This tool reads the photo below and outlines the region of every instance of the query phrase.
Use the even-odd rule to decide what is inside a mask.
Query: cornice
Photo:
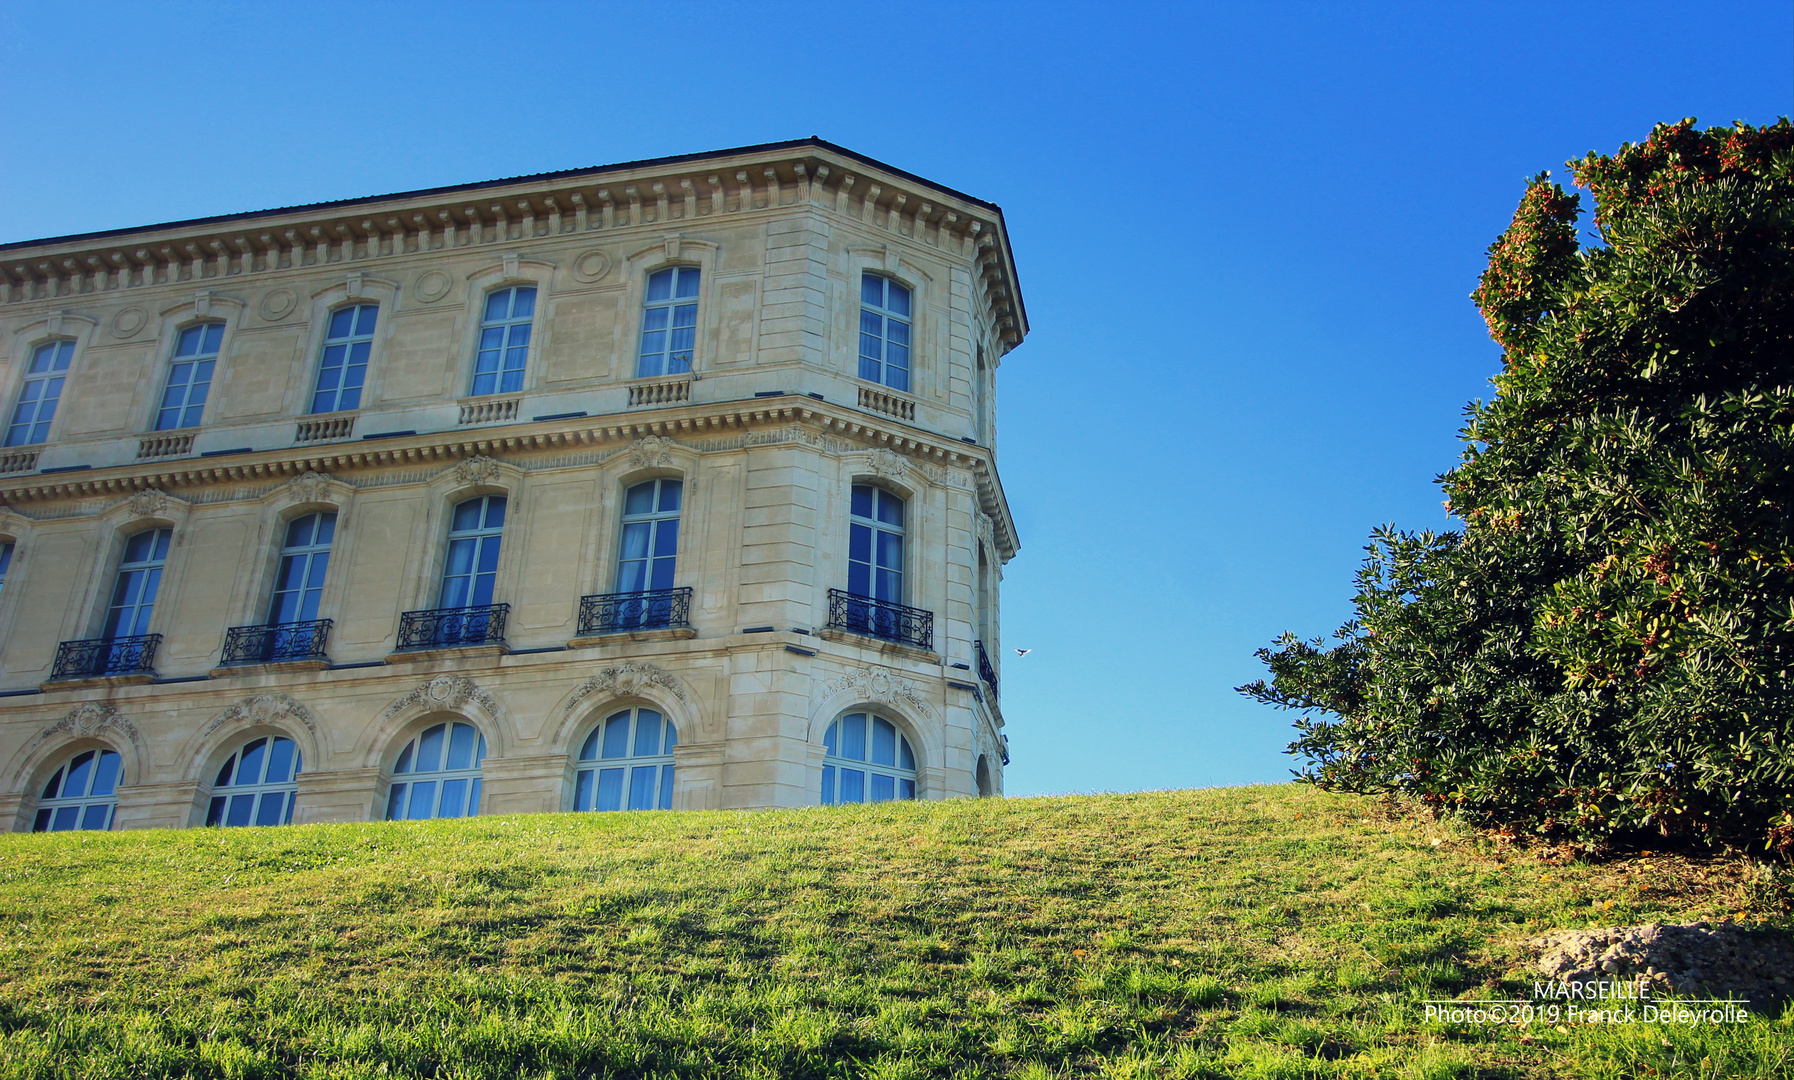
[[[359,471],[436,464],[448,465],[469,457],[563,451],[585,447],[622,447],[644,437],[697,439],[799,424],[819,436],[829,435],[869,448],[886,448],[921,464],[964,470],[971,475],[980,508],[992,522],[1000,560],[1008,562],[1020,546],[991,451],[799,395],[784,398],[685,406],[638,413],[383,438],[377,441],[298,446],[247,453],[224,459],[192,459],[103,467],[79,472],[0,479],[0,507],[26,511],[34,504],[126,496],[145,490],[172,492],[211,485],[278,482],[310,472],[344,475]]]
[[[718,152],[137,228],[0,245],[0,311],[15,304],[53,308],[61,301],[126,295],[151,286],[218,287],[407,255],[586,235],[597,239],[616,229],[693,227],[710,219],[819,207],[972,262],[1005,352],[1020,342],[1029,328],[1000,208],[817,139]]]

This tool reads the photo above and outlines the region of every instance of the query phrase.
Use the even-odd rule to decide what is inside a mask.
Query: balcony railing
[[[832,588],[829,592],[829,619],[825,628],[848,631],[929,650],[933,650],[933,612],[855,594]]]
[[[579,615],[578,633],[583,636],[655,629],[687,628],[690,624],[691,586],[669,589],[584,596],[581,600]]]
[[[134,636],[66,641],[59,644],[51,675],[51,680],[91,678],[120,675],[153,674],[154,655],[161,640],[160,633]]]
[[[398,651],[486,645],[503,645],[509,604],[487,605],[406,612],[402,614],[397,646]]]
[[[998,677],[990,661],[982,641],[974,641],[977,660],[977,667],[980,678],[989,686],[993,700],[998,697]]]
[[[228,629],[222,660],[223,665],[256,664],[319,660],[327,660],[325,649],[328,634],[333,624],[332,620],[323,619],[288,623],[234,627]]]

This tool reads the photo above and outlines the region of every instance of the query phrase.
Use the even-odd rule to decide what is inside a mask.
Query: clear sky
[[[1498,358],[1468,295],[1529,174],[1645,136],[1655,121],[1768,122],[1794,109],[1794,12],[1787,0],[1684,3],[703,4],[401,3],[0,3],[0,241],[106,229],[817,135],[1004,206],[1033,330],[1000,369],[1000,464],[1024,546],[1004,577],[1004,636],[1007,653],[1002,700],[1013,750],[1009,794],[1238,784],[1287,776],[1288,719],[1231,691],[1261,672],[1251,653],[1284,630],[1326,634],[1348,617],[1352,575],[1373,525],[1447,526],[1433,478],[1456,460],[1461,406],[1484,393]]]

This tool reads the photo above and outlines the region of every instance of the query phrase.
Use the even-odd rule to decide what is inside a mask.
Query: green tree
[[[1481,826],[1529,830],[1598,843],[1641,831],[1794,853],[1794,310],[1794,130],[1786,119],[1767,127],[1696,128],[1693,120],[1655,128],[1646,142],[1568,163],[1578,185],[1593,194],[1595,243],[1579,243],[1580,198],[1540,175],[1529,182],[1512,224],[1491,247],[1475,299],[1504,354],[1493,400],[1467,407],[1462,462],[1438,480],[1462,529],[1442,534],[1376,531],[1357,582],[1356,616],[1328,642],[1285,635],[1259,654],[1271,677],[1239,689],[1265,703],[1302,710],[1291,752],[1303,759],[1302,778],[1331,788],[1408,794]]]

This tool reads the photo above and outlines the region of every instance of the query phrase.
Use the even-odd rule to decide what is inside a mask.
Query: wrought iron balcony
[[[838,589],[829,589],[829,618],[825,628],[848,631],[929,650],[933,650],[933,612],[854,594]]]
[[[578,633],[583,636],[655,629],[689,628],[692,590],[689,586],[670,589],[582,596],[579,614]]]
[[[120,675],[153,674],[154,655],[162,639],[160,633],[124,637],[89,639],[61,642],[56,654],[51,675],[51,680],[91,678]]]
[[[228,628],[222,660],[222,665],[257,664],[315,660],[328,660],[325,651],[327,636],[333,625],[332,619],[315,620]]]
[[[402,614],[397,646],[398,651],[488,645],[503,645],[509,609],[508,603],[406,612]]]
[[[989,686],[993,700],[998,697],[998,677],[990,661],[982,641],[974,641],[977,660],[977,667],[980,678]]]

